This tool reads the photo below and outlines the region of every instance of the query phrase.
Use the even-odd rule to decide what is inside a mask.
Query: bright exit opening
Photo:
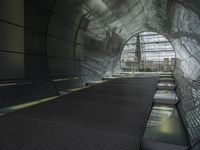
[[[167,38],[155,32],[143,32],[137,34],[131,38],[130,39],[126,44],[123,49],[120,60],[120,66],[123,72],[166,72],[173,71],[175,67],[175,53],[173,47]]]

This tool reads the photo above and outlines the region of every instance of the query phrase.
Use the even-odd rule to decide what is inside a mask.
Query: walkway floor
[[[137,150],[141,142],[148,116],[151,108],[158,79],[157,77],[136,77],[134,78],[126,78],[114,79],[91,87],[80,91],[74,92],[68,95],[63,96],[54,100],[6,115],[0,118],[0,150],[9,150],[13,149],[18,150]]]

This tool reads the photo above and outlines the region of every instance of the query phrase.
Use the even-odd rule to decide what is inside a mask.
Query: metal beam
[[[140,33],[140,37],[149,36],[156,36],[161,34],[154,34],[141,35]],[[163,35],[161,35],[161,36],[162,36]]]
[[[156,49],[154,50],[148,50],[150,51],[146,50],[142,51],[143,52],[174,52],[174,50],[172,49]],[[122,52],[125,53],[135,53],[135,51],[129,51],[131,52],[127,51]]]
[[[170,42],[168,41],[155,41],[157,42],[153,41],[155,42],[141,42],[140,45],[151,44],[156,44],[165,43],[169,43],[170,45]],[[125,44],[128,45],[136,45],[138,43],[128,43],[130,44]]]

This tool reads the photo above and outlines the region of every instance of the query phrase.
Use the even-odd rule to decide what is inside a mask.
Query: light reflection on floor
[[[182,145],[188,145],[188,142],[186,137],[185,130],[178,114],[177,110],[174,106],[162,105],[154,105],[154,106],[150,115],[145,132],[144,137],[144,138],[149,139],[161,141],[175,144]]]
[[[163,106],[154,106],[152,110],[151,115],[150,115],[148,123],[147,122],[147,127],[153,127],[161,125],[165,120],[169,118],[174,110],[174,108],[173,107]]]
[[[172,90],[177,86],[172,82],[159,82],[157,86],[159,90]]]
[[[173,90],[158,90],[154,96],[154,100],[178,100],[178,98],[176,94]]]
[[[0,116],[3,116],[9,113],[10,113],[23,109],[36,105],[52,100],[54,100],[54,99],[64,95],[69,94],[72,92],[78,91],[89,87],[91,86],[85,86],[83,87],[76,88],[70,89],[68,89],[64,91],[59,91],[59,94],[61,95],[50,97],[45,98],[37,100],[36,100],[29,102],[27,102],[25,103],[12,106],[0,109]]]

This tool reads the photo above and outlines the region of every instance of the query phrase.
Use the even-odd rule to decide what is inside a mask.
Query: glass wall
[[[130,39],[126,44],[123,49],[120,61],[121,63],[121,69],[124,71],[128,71],[132,72],[137,71],[152,71],[157,72],[168,71],[172,71],[174,70],[175,62],[175,53],[173,48],[171,44],[164,36],[154,32],[143,32],[137,34]]]

